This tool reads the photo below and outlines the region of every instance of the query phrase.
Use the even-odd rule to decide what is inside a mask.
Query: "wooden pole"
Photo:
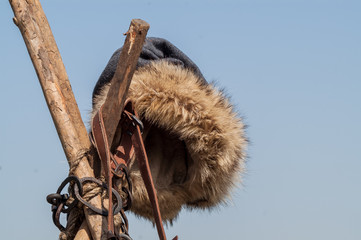
[[[76,102],[57,46],[46,17],[38,0],[9,0],[15,16],[13,20],[18,27],[22,35],[38,77],[49,109],[56,128],[69,165],[71,169],[76,166],[74,173],[78,178],[89,177],[94,177],[94,173],[90,166],[86,156],[79,157],[81,152],[88,152],[91,146],[86,129],[82,121],[80,113]],[[102,235],[105,236],[102,229],[106,230],[107,223],[105,218],[99,215],[93,214],[93,212],[85,207],[84,210],[87,222],[92,236],[94,240],[102,239]],[[89,200],[91,204],[99,208],[102,207],[100,195]]]
[[[118,61],[116,70],[111,82],[111,87],[108,92],[107,97],[103,105],[102,111],[103,119],[109,145],[111,148],[116,129],[120,120],[124,105],[131,81],[145,40],[147,32],[150,27],[148,23],[140,19],[132,19],[128,32],[124,35],[127,35]],[[80,230],[74,240],[80,240],[86,233],[83,228]]]
[[[149,28],[149,24],[140,19],[133,19],[128,30],[126,39],[121,51],[114,76],[111,81],[111,86],[107,94],[107,97],[100,111],[101,111],[106,132],[107,143],[109,144],[108,148],[111,148],[113,144],[113,139],[119,123],[129,88],[143,45],[147,32]],[[110,214],[108,216],[109,227],[108,225],[109,230],[114,229],[113,222],[114,215]],[[112,181],[110,172],[105,174],[108,178],[106,181],[109,186]],[[109,200],[111,203],[112,199],[111,190],[109,189]],[[108,161],[110,160],[102,159],[102,161]],[[110,169],[110,163],[107,163]],[[106,172],[111,170],[105,169]]]
[[[15,24],[19,27],[40,82],[45,98],[71,169],[74,169],[74,174],[80,178],[87,177],[94,177],[93,171],[89,165],[90,155],[81,155],[81,153],[89,152],[91,146],[86,129],[82,121],[60,54],[46,17],[38,0],[9,0],[15,16],[13,20]],[[108,94],[103,110],[104,121],[107,129],[108,142],[112,143],[115,132],[129,87],[149,26],[150,25],[141,19],[132,20],[122,51],[115,74],[112,80],[112,87]],[[83,223],[78,232],[76,239],[90,239],[91,237],[95,240],[106,238],[106,230],[107,223],[105,218],[84,207],[87,224]],[[91,199],[90,203],[96,207],[101,208],[101,198],[98,196]]]
[[[78,231],[75,237],[74,236],[74,240],[84,240],[91,239],[91,234],[87,225],[86,221],[83,221],[83,222]]]
[[[110,88],[105,101],[102,112],[109,145],[112,146],[113,140],[119,120],[120,120],[123,107],[131,81],[134,71],[135,71],[137,62],[149,27],[148,23],[140,19],[132,19],[125,42],[123,46],[114,76],[111,82],[111,88]]]

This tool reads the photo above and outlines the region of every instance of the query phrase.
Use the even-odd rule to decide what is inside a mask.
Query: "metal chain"
[[[115,169],[113,173],[114,173],[114,178],[120,179],[123,181],[121,182],[126,182],[127,187],[123,186],[121,188],[122,192],[124,193],[126,197],[124,197],[123,202],[123,207],[121,211],[120,210],[120,215],[122,219],[121,229],[123,233],[118,236],[118,239],[131,239],[128,233],[129,226],[127,216],[126,218],[125,211],[126,211],[130,209],[132,204],[132,191],[133,187],[132,186],[132,182],[129,176],[128,167],[124,164],[118,164]],[[122,196],[124,196],[123,193]],[[123,237],[126,236],[128,237]]]
[[[122,163],[118,164],[111,153],[111,158],[115,165],[115,169],[112,170],[113,178],[121,180],[121,188],[118,190],[123,192],[122,196],[115,190],[114,186],[108,186],[103,182],[95,178],[88,177],[80,179],[75,176],[70,176],[63,181],[55,194],[49,194],[47,197],[47,201],[52,205],[53,219],[54,224],[62,231],[67,229],[63,226],[62,226],[59,220],[61,213],[68,213],[80,202],[96,213],[104,216],[108,216],[108,210],[97,208],[84,199],[83,192],[83,184],[86,182],[91,182],[95,183],[104,189],[111,187],[111,193],[115,196],[116,202],[112,208],[113,215],[120,213],[122,219],[121,224],[121,234],[113,235],[115,234],[109,231],[108,236],[109,240],[113,239],[118,240],[122,239],[129,240],[131,239],[128,233],[129,226],[127,216],[126,218],[125,212],[131,208],[132,204],[132,193],[133,187],[128,170],[127,165]],[[134,127],[138,126],[142,133],[144,131],[143,123],[133,114],[129,113],[130,123]],[[61,194],[61,192],[68,183],[72,186],[69,187],[69,194]],[[70,198],[74,199],[69,205],[68,201]],[[127,133],[132,137],[133,132]],[[94,147],[94,139],[91,137]]]
[[[51,209],[53,213],[53,221],[60,231],[64,231],[65,227],[61,225],[59,219],[61,213],[68,213],[77,205],[79,201],[95,212],[101,215],[106,216],[108,215],[108,211],[104,209],[100,209],[95,207],[85,200],[83,194],[83,186],[82,188],[84,182],[93,182],[105,189],[109,188],[106,184],[95,178],[84,178],[80,179],[75,176],[69,176],[62,182],[58,189],[56,193],[50,194],[46,198],[48,203],[52,205]],[[113,188],[112,192],[116,198],[116,203],[113,208],[113,213],[116,214],[120,212],[123,207],[122,200],[118,192]],[[73,183],[73,187],[70,187],[70,193],[61,194],[62,190],[68,183],[71,184]],[[69,205],[68,201],[70,198],[74,199]]]
[[[70,211],[80,202],[85,205],[90,209],[98,214],[104,216],[108,216],[108,211],[104,209],[99,209],[92,205],[84,199],[83,192],[83,184],[86,182],[91,182],[95,183],[104,189],[107,189],[108,187],[105,183],[95,178],[88,177],[80,179],[75,176],[69,176],[62,182],[58,189],[56,193],[49,194],[46,199],[48,203],[52,205],[51,209],[53,213],[52,218],[55,225],[61,231],[67,230],[60,222],[60,217],[61,213],[65,213],[69,216]],[[113,237],[116,239],[131,239],[128,233],[128,221],[126,216],[124,212],[130,209],[132,202],[132,184],[127,168],[124,164],[120,164],[114,172],[119,173],[113,176],[120,177],[124,177],[127,183],[127,187],[122,186],[122,190],[126,196],[124,200],[123,200],[118,192],[112,187],[112,192],[116,200],[116,204],[113,205],[113,215],[120,213],[122,220],[121,228],[123,233],[118,236],[110,236],[109,239],[113,239]],[[64,188],[67,184],[71,184],[72,187],[69,187],[69,193],[61,194]],[[73,198],[73,202],[69,203],[69,199]]]
[[[59,218],[61,213],[65,213],[69,214],[70,211],[76,206],[79,201],[78,199],[74,198],[73,202],[69,204],[67,203],[69,199],[69,194],[61,194],[62,191],[65,186],[69,183],[75,183],[74,187],[75,186],[77,186],[79,190],[80,188],[79,194],[83,196],[82,185],[79,179],[75,176],[69,176],[62,182],[58,189],[56,193],[50,194],[46,198],[48,202],[52,205],[51,211],[53,212],[52,217],[53,221],[60,231],[64,231],[65,227],[61,225]],[[75,195],[73,190],[72,189],[71,194],[73,196]]]

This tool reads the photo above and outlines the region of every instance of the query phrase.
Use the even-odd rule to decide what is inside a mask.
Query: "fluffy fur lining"
[[[201,80],[190,71],[178,66],[162,61],[158,61],[138,69],[134,74],[128,95],[133,102],[137,111],[146,125],[145,143],[157,192],[163,220],[171,220],[175,218],[183,206],[194,208],[209,208],[225,201],[229,195],[231,189],[240,178],[241,174],[244,170],[245,150],[247,143],[244,133],[244,126],[225,96],[213,86],[204,84]],[[133,184],[133,206],[131,210],[138,215],[143,216],[152,220],[153,216],[148,197],[137,164],[131,166],[130,173]],[[96,96],[93,115],[103,103],[110,86],[106,85],[102,90],[100,95]]]

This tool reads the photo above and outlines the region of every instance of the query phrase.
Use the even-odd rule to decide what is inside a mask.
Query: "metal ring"
[[[58,194],[60,194],[64,187],[69,183],[73,181],[75,182],[74,188],[76,186],[80,189],[79,193],[82,195],[83,194],[82,185],[78,177],[74,176],[70,176],[66,178],[59,187],[57,191]],[[62,210],[63,213],[69,213],[71,209],[75,207],[77,205],[78,201],[75,197],[74,200],[65,210],[65,208],[63,209]],[[74,194],[74,189],[73,192]]]
[[[92,210],[93,211],[103,216],[108,216],[108,211],[104,209],[100,209],[95,207],[88,202],[83,199],[81,195],[80,197],[79,190],[75,184],[74,188],[74,192],[77,199]],[[112,187],[112,192],[116,198],[117,199],[117,203],[113,206],[113,213],[114,215],[118,213],[119,213],[123,206],[122,205],[122,201],[120,196],[118,192],[113,188]],[[81,183],[88,182],[93,182],[106,189],[108,189],[108,187],[106,184],[95,178],[90,177],[86,177],[81,179],[80,180]]]
[[[123,207],[124,211],[126,211],[130,209],[131,208],[133,199],[131,194],[127,188],[123,187],[122,186],[122,191],[126,193],[128,197],[127,196],[126,206]]]
[[[144,126],[142,122],[139,118],[137,118],[135,114],[132,114],[131,117],[134,121],[139,127],[142,134],[143,134],[144,128]]]
[[[77,187],[81,189],[80,193],[82,194],[82,187],[81,183],[77,177],[75,176],[69,176],[63,181],[57,190],[57,192],[53,194],[49,194],[46,198],[48,203],[52,204],[54,209],[56,208],[56,212],[60,205],[60,203],[63,203],[61,212],[65,213],[69,213],[71,209],[75,207],[78,202],[76,198],[70,205],[66,205],[66,201],[68,200],[69,196],[68,194],[61,194],[62,191],[65,186],[69,183],[73,181]],[[74,197],[74,193],[73,191],[73,195]]]
[[[120,170],[118,169],[123,169],[121,170],[125,175],[125,177],[129,188],[129,192],[132,193],[132,184],[131,180],[129,176],[129,172],[127,166],[125,164],[121,163],[115,168],[114,173],[117,175],[115,176],[120,176],[120,174],[116,173]]]
[[[118,178],[122,178],[123,177],[122,174],[124,173],[123,169],[125,166],[125,165],[121,163],[119,165],[117,162],[114,157],[114,155],[111,155],[111,158],[116,166],[117,167],[113,170],[112,168],[112,172],[114,176],[114,177]]]
[[[63,198],[61,194],[57,193],[52,193],[54,194],[49,194],[46,198],[46,199],[48,203],[53,205],[57,205],[58,200],[60,202]]]
[[[52,216],[53,222],[60,231],[64,231],[65,229],[65,227],[61,225],[60,220],[59,218],[63,208],[64,208],[64,202],[61,202],[56,209],[53,209],[53,213]]]

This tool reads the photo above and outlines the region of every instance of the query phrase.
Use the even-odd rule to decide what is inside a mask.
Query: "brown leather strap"
[[[111,191],[112,187],[112,179],[114,174],[118,176],[115,170],[120,164],[127,166],[135,153],[136,157],[138,160],[139,167],[149,198],[153,210],[154,218],[160,240],[167,240],[163,226],[156,190],[153,181],[148,160],[141,133],[140,122],[137,114],[135,111],[131,102],[127,99],[121,121],[122,134],[120,143],[116,150],[115,154],[111,156],[111,155],[101,112],[102,106],[93,119],[92,130],[95,144],[104,169],[105,176],[110,190],[109,195],[109,201],[108,230],[114,233],[114,226],[112,208],[112,195]],[[177,235],[176,237],[173,239],[177,239]]]
[[[137,130],[133,138],[132,138],[141,173],[146,188],[148,193],[149,199],[153,209],[154,219],[156,224],[159,237],[162,240],[166,240],[166,238],[163,226],[156,192],[152,178],[148,161],[147,156],[145,153],[144,143],[140,140],[142,139],[141,134],[139,127],[137,127]]]
[[[102,106],[93,119],[92,127],[92,131],[95,145],[103,166],[103,170],[105,174],[106,182],[108,186],[108,196],[109,200],[108,217],[108,231],[114,233],[114,218],[113,214],[112,193],[112,182],[113,174],[111,170],[110,155],[110,151],[103,120],[102,113]]]
[[[134,154],[134,149],[133,144],[131,139],[133,134],[136,129],[133,120],[129,114],[128,115],[123,112],[122,114],[121,123],[120,125],[122,129],[121,132],[121,137],[120,142],[113,156],[115,162],[110,163],[113,170],[116,169],[119,164],[123,164],[127,167]],[[129,100],[126,100],[125,105],[126,107],[130,105]]]
[[[143,180],[145,184],[149,198],[151,204],[153,209],[154,219],[157,227],[158,235],[161,240],[166,240],[166,236],[164,230],[161,216],[160,211],[157,195],[154,185],[147,156],[139,125],[137,125],[135,133],[132,136],[132,142],[134,146],[136,155]],[[134,115],[138,118],[137,114],[134,109]]]

